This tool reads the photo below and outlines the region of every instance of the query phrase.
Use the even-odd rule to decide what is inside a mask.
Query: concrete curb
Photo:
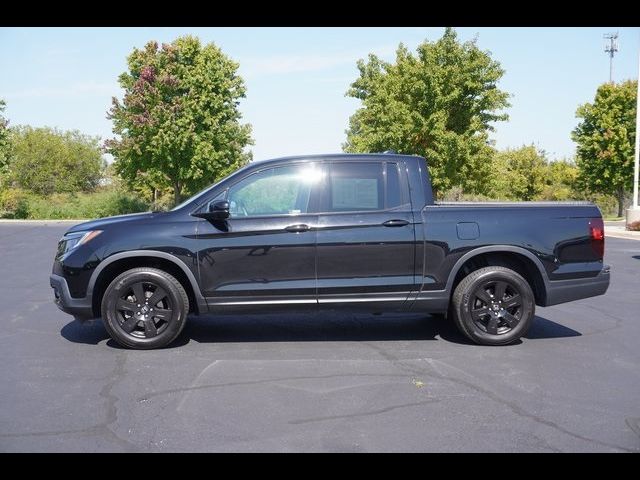
[[[627,239],[640,240],[640,231],[627,231],[623,225],[621,226],[613,226],[605,225],[605,238],[607,237],[622,238]]]
[[[25,219],[0,219],[0,224],[50,224],[71,223],[75,223],[73,224],[89,221],[88,219],[49,219],[45,220]]]

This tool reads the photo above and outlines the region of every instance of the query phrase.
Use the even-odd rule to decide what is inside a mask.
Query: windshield
[[[217,182],[216,184],[208,186],[192,196],[188,198],[178,205],[171,209],[171,211],[175,211],[183,207],[192,202],[199,204],[199,200],[211,189],[221,182]]]
[[[188,204],[193,203],[196,205],[201,205],[211,191],[216,187],[222,182],[227,180],[232,177],[239,174],[257,163],[254,161],[252,161],[235,171],[231,173],[214,184],[207,187],[192,196],[188,198],[178,205],[171,209],[171,211],[179,210],[184,207]]]
[[[233,172],[227,176],[221,179],[214,184],[206,187],[197,193],[183,201],[183,202],[171,209],[171,211],[175,211],[182,208],[188,204],[193,203],[197,205],[200,205],[209,192],[213,189],[223,181],[240,172],[246,168],[251,164],[247,164],[242,168]]]

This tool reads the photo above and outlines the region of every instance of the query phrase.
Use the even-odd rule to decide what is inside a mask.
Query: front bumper
[[[92,306],[91,298],[72,298],[65,278],[55,274],[50,274],[50,284],[54,291],[54,302],[62,311],[71,315],[79,321],[83,321],[95,318]]]
[[[565,280],[549,281],[547,286],[545,306],[549,306],[604,294],[608,289],[610,281],[610,265],[605,265],[596,277],[591,277]]]

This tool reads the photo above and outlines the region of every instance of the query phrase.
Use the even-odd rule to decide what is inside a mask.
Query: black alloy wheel
[[[173,315],[173,307],[166,291],[152,281],[140,281],[130,285],[127,291],[121,294],[115,306],[118,317],[119,326],[127,333],[138,338],[152,338],[163,332],[166,328]]]
[[[189,299],[184,287],[177,279],[165,271],[153,268],[142,267],[129,270],[116,277],[107,288],[102,300],[102,315],[105,326],[111,337],[121,345],[137,349],[149,349],[163,347],[175,340],[184,327],[189,309]]]
[[[494,335],[499,335],[507,333],[517,326],[522,315],[522,296],[516,284],[502,280],[489,280],[478,286],[472,294],[473,298],[470,304],[470,314],[475,324],[485,332]]]
[[[501,266],[491,266],[479,269],[470,273],[457,286],[452,297],[451,312],[455,322],[461,332],[474,342],[484,345],[506,345],[516,341],[527,332],[535,313],[535,299],[531,286],[517,271]]]

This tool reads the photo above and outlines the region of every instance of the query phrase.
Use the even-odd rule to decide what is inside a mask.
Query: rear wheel
[[[478,344],[489,345],[503,345],[513,343],[527,332],[535,312],[535,301],[532,289],[526,280],[518,273],[508,268],[496,266],[491,266],[474,271],[462,280],[455,289],[452,301],[452,311],[454,320],[459,329],[470,339]]]
[[[165,346],[172,342],[181,332],[185,324],[189,308],[188,296],[180,282],[167,272],[158,269],[142,267],[129,270],[116,277],[106,289],[102,302],[102,315],[105,326],[112,338],[122,346],[138,349],[151,349]]]

